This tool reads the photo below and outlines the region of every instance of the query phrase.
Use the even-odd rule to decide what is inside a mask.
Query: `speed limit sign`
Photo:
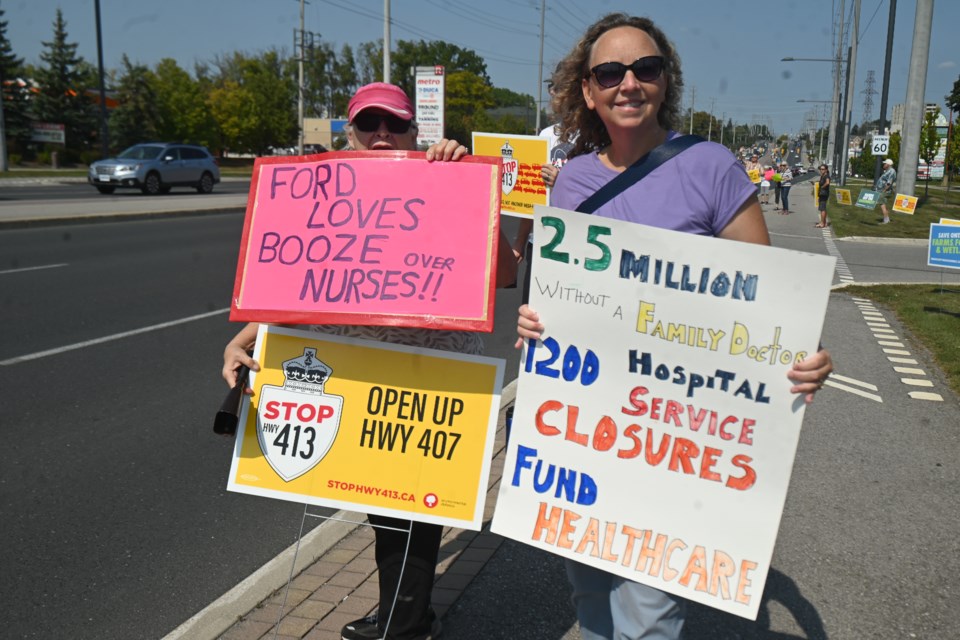
[[[876,156],[879,155],[886,155],[889,149],[889,135],[874,135],[872,139],[872,155]]]

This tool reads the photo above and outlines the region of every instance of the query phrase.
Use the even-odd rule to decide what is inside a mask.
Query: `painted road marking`
[[[0,361],[0,366],[7,366],[23,362],[60,354],[66,352],[112,341],[170,327],[227,313],[231,309],[227,308],[183,318],[142,328],[124,332],[52,349],[16,357]]]
[[[943,398],[940,394],[928,392],[912,391],[908,393],[909,397],[915,399],[931,401],[937,401],[942,402]]]
[[[32,271],[49,269],[69,266],[68,263],[57,263],[59,264],[54,264],[20,268],[4,270],[0,270],[0,275],[2,275]]]

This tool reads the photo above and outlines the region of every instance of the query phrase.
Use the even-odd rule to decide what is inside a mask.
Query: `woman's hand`
[[[256,372],[260,370],[258,362],[249,355],[248,350],[253,347],[258,329],[258,323],[249,323],[226,345],[223,356],[224,362],[221,375],[231,389],[237,385],[238,371],[241,366],[246,366],[252,371]],[[252,388],[246,387],[243,392],[249,395],[253,393]]]
[[[515,348],[520,349],[527,338],[540,339],[544,326],[539,320],[539,315],[526,304],[523,304],[519,309],[519,313],[517,327],[518,338],[515,344]]]
[[[456,161],[467,155],[468,149],[455,140],[445,138],[430,146],[426,152],[426,157],[427,161]]]
[[[557,177],[559,173],[559,169],[551,164],[541,165],[541,177],[548,188],[553,188],[556,182]]]
[[[804,401],[808,404],[812,403],[816,392],[823,387],[824,383],[833,369],[832,359],[828,350],[822,349],[816,353],[795,364],[787,374],[789,379],[794,382],[794,386],[789,390],[793,393],[804,394]]]

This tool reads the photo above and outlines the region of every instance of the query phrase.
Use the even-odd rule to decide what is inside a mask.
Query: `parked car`
[[[168,192],[175,186],[193,187],[200,193],[210,193],[216,183],[220,183],[220,172],[218,162],[204,146],[172,143],[141,143],[128,148],[116,157],[97,161],[91,164],[88,171],[88,182],[101,193],[110,194],[117,188],[138,188],[145,194],[154,195]]]
[[[798,164],[793,167],[792,173],[796,176],[803,176],[806,172],[804,165]]]

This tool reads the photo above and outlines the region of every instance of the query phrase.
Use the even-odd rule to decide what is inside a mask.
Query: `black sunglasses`
[[[412,121],[403,119],[391,114],[381,114],[369,112],[361,112],[354,117],[352,124],[360,131],[369,133],[377,131],[381,123],[385,123],[388,131],[393,134],[406,134],[410,129]]]
[[[628,69],[632,72],[639,82],[652,82],[661,76],[664,66],[664,58],[660,56],[647,56],[638,59],[629,65],[618,62],[605,62],[594,67],[589,71],[596,79],[597,83],[604,88],[610,88],[618,86],[623,80]]]

